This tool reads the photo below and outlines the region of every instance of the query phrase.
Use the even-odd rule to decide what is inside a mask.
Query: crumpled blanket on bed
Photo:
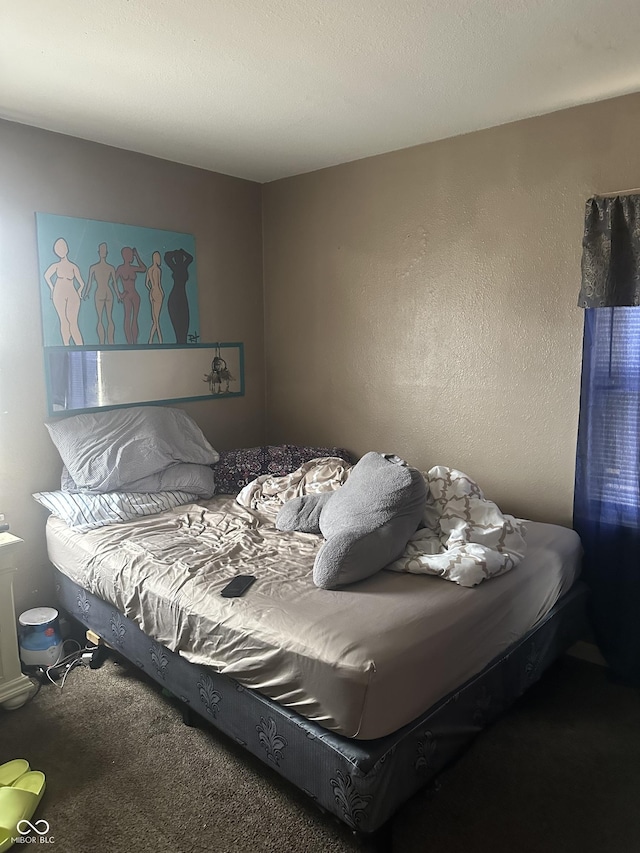
[[[284,503],[296,497],[333,491],[347,481],[352,465],[339,457],[321,457],[305,463],[290,474],[283,476],[261,475],[244,487],[236,497],[236,501],[246,508],[270,515],[276,515]]]
[[[437,575],[465,587],[473,587],[488,578],[503,574],[518,565],[526,551],[525,526],[522,521],[501,512],[496,504],[486,499],[481,489],[473,479],[458,470],[437,465],[423,475],[429,489],[422,525],[411,538],[402,556],[385,568],[392,571]],[[347,479],[351,466],[341,458],[325,457],[307,462],[291,474],[281,477],[262,475],[247,485],[237,497],[238,503],[250,509],[274,516],[286,501],[303,495],[331,491],[341,486]]]
[[[489,577],[501,575],[513,568],[523,559],[526,549],[524,523],[510,515],[503,514],[495,503],[486,499],[478,484],[461,471],[437,465],[424,474],[429,490],[422,527],[412,536],[402,557],[385,568],[393,571],[438,575],[466,587],[473,587]]]

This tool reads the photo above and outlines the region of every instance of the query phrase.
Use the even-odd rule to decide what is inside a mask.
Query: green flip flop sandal
[[[9,849],[14,843],[14,839],[21,837],[19,826],[22,821],[30,821],[43,795],[46,783],[44,774],[38,771],[29,771],[17,779],[13,785],[0,788],[0,853]]]
[[[15,759],[0,765],[0,787],[9,786],[13,784],[18,778],[30,770],[29,762],[24,759]]]

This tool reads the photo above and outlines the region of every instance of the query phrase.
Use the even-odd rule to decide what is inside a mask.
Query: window
[[[590,459],[590,493],[592,499],[615,505],[623,517],[627,510],[636,510],[640,504],[640,307],[587,309],[585,323],[585,363],[583,375],[583,407],[586,399],[589,408],[590,426],[587,436],[588,445],[585,449]],[[585,381],[591,386],[585,389]]]

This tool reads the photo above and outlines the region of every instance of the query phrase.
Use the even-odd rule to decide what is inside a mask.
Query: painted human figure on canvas
[[[164,299],[164,292],[162,288],[162,280],[161,257],[160,252],[154,251],[152,257],[152,263],[147,269],[145,280],[145,285],[148,291],[152,317],[152,323],[148,343],[152,345],[154,336],[157,336],[158,343],[163,344],[163,339],[159,321]]]
[[[136,248],[125,247],[120,251],[124,262],[116,269],[116,278],[122,283],[122,290],[118,292],[118,298],[124,305],[124,332],[127,343],[131,345],[137,344],[139,331],[138,324],[138,318],[140,303],[140,296],[136,289],[136,278],[138,273],[145,273],[147,268],[141,260]]]
[[[96,330],[100,344],[114,344],[115,325],[113,319],[114,296],[118,296],[115,267],[107,262],[108,248],[105,242],[99,244],[98,249],[99,261],[91,266],[89,270],[84,296],[85,299],[89,294],[94,281],[96,285],[96,290],[94,298],[97,317],[97,323]]]
[[[53,250],[59,259],[48,267],[44,273],[45,282],[49,288],[52,301],[59,319],[60,329],[63,345],[67,346],[72,343],[76,345],[83,345],[84,341],[78,325],[78,320],[81,302],[81,294],[85,289],[85,283],[78,267],[68,256],[69,248],[65,239],[61,237],[54,242]],[[75,286],[78,281],[79,287]]]
[[[169,315],[176,337],[176,343],[183,344],[187,343],[187,337],[189,328],[190,316],[189,304],[186,290],[186,286],[189,276],[188,268],[194,259],[190,253],[180,248],[165,253],[164,260],[171,271],[174,283],[167,302]]]

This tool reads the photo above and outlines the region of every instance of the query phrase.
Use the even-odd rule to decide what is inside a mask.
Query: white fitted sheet
[[[112,604],[151,637],[193,662],[207,665],[333,731],[366,740],[386,735],[411,721],[472,676],[542,620],[578,577],[581,553],[579,539],[572,529],[527,521],[527,556],[513,571],[469,589],[440,578],[382,571],[369,579],[340,591],[320,590],[312,584],[312,565],[322,538],[308,534],[278,532],[271,519],[238,505],[232,498],[222,497],[82,534],[73,531],[53,516],[46,525],[49,556],[55,566],[77,583]],[[235,574],[254,574],[259,579],[242,598],[224,599],[218,593]]]

